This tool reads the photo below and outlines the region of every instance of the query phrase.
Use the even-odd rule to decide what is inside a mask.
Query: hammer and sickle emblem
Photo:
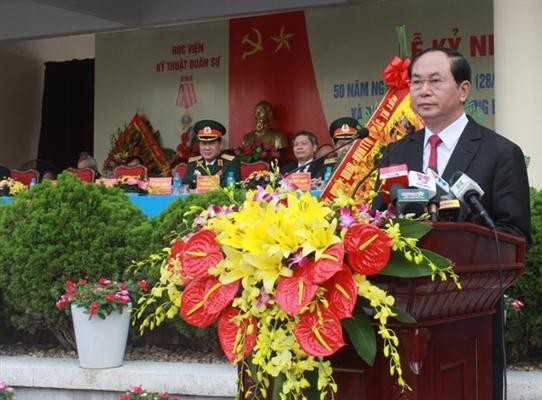
[[[252,28],[256,35],[256,41],[250,38],[248,34],[243,35],[242,44],[248,44],[253,47],[252,48],[251,50],[243,52],[242,57],[242,59],[244,59],[248,56],[252,55],[259,51],[263,51],[262,40],[261,34],[259,30],[255,28]]]

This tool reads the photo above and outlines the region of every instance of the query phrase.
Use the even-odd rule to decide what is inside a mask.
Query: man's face
[[[458,118],[464,111],[464,104],[470,91],[470,84],[467,80],[458,85],[455,81],[451,72],[450,60],[445,53],[438,51],[434,51],[422,55],[416,62],[413,67],[412,71],[410,92],[412,101],[412,107],[422,118],[427,126],[436,133],[438,133]]]
[[[216,159],[220,155],[221,147],[221,140],[215,140],[213,141],[200,141],[199,144],[200,153],[204,160],[211,162]]]
[[[85,159],[81,160],[79,160],[77,164],[77,168],[80,169],[87,168],[96,169],[95,165],[93,164],[91,160]]]
[[[351,139],[340,139],[335,141],[335,148],[339,148],[336,152],[336,153],[338,157],[342,157],[350,148],[352,146],[348,146],[346,145],[349,141],[351,145]],[[338,147],[343,146],[343,145],[345,146],[340,148]]]
[[[308,137],[303,135],[300,135],[294,139],[292,146],[293,148],[294,155],[299,162],[303,163],[313,158],[317,148],[316,144],[312,144],[312,143]]]

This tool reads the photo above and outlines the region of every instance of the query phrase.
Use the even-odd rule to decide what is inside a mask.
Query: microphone
[[[415,171],[409,171],[408,177],[409,181],[409,187],[413,188],[423,189],[427,191],[428,199],[427,210],[430,216],[431,221],[436,222],[438,219],[438,205],[437,190],[437,186],[435,178],[431,175]]]
[[[398,184],[394,184],[390,191],[393,197],[392,203],[395,207],[398,215],[401,216],[408,214],[414,214],[415,217],[419,217],[425,212],[427,204],[429,200],[429,195],[427,189],[409,188],[405,188]]]
[[[441,221],[452,222],[456,222],[458,218],[460,210],[460,203],[458,199],[448,199],[439,201],[439,208],[438,219]]]
[[[353,137],[346,142],[322,155],[318,157],[303,165],[299,166],[295,169],[283,175],[283,179],[284,178],[305,168],[306,167],[311,165],[316,162],[326,158],[331,154],[344,147],[351,145],[354,141],[358,139],[362,139],[366,138],[369,134],[369,130],[365,127],[361,127],[356,133]]]
[[[461,174],[455,183],[451,186],[451,191],[459,200],[468,205],[475,214],[481,217],[490,228],[495,229],[495,225],[491,218],[483,206],[480,201],[481,196],[483,196],[484,192],[478,184],[464,173]]]
[[[430,168],[426,169],[426,173],[434,179],[436,184],[437,192],[437,196],[441,197],[450,194],[450,186],[447,181],[442,178],[437,172]]]
[[[401,185],[402,188],[405,188],[409,186],[408,172],[408,168],[406,164],[401,164],[388,167],[380,168],[379,171],[379,180],[384,182],[381,187],[382,197],[384,202],[389,203],[392,198],[391,194],[391,190],[394,185]]]
[[[374,163],[373,167],[356,185],[352,193],[351,198],[354,198],[357,192],[361,186],[373,173],[373,172],[377,170],[383,162],[391,157],[391,155],[401,146],[395,146],[392,150],[387,153],[380,159],[376,162]],[[407,136],[415,132],[411,129],[410,128],[407,132]]]

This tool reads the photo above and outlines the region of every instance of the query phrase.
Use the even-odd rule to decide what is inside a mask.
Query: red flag
[[[229,128],[231,145],[239,144],[245,134],[255,130],[254,110],[257,103],[263,100],[270,102],[274,107],[274,117],[271,123],[272,127],[291,135],[299,130],[304,129],[314,132],[321,141],[328,140],[327,126],[316,82],[308,40],[304,12],[296,12],[270,15],[258,17],[235,19],[230,20],[230,92]]]

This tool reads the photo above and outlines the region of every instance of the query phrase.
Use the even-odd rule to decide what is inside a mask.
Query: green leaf
[[[280,393],[282,392],[282,388],[285,380],[285,378],[284,374],[280,373],[273,381],[273,387],[272,400],[279,400],[280,398]]]
[[[309,383],[309,387],[307,391],[307,396],[308,400],[320,400],[320,392],[318,389],[318,370],[313,370],[305,373],[305,377],[308,381]]]
[[[347,332],[351,342],[358,355],[369,365],[372,366],[375,359],[377,349],[375,332],[367,315],[364,313],[362,309],[356,309],[353,314],[353,319],[344,319],[341,321],[344,328]]]
[[[399,224],[402,236],[409,238],[419,239],[427,234],[431,230],[431,226],[420,222],[403,218],[397,218],[392,220],[393,223]]]
[[[417,321],[406,311],[400,308],[395,307],[391,307],[391,310],[396,314],[398,314],[393,318],[402,323],[416,323]]]
[[[431,260],[439,269],[445,268],[447,267],[451,264],[453,264],[451,260],[436,253],[430,250],[425,249],[421,249],[424,256]]]
[[[431,270],[426,263],[416,264],[412,261],[408,261],[401,252],[393,252],[388,263],[379,273],[381,275],[392,276],[406,278],[411,278],[427,276],[431,275]]]

